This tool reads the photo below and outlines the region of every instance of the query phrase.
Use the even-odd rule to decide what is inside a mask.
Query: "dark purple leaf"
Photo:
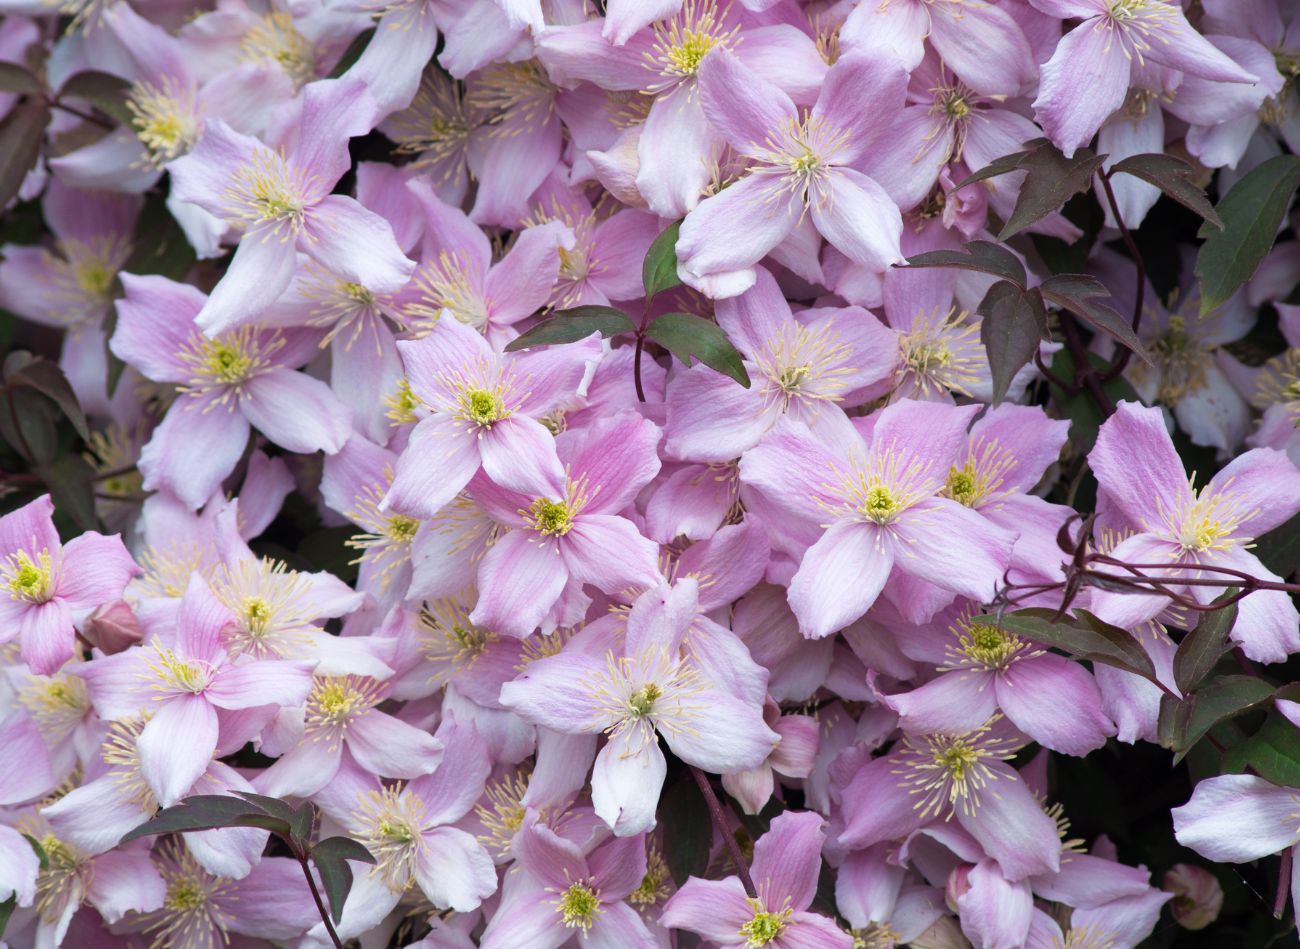
[[[1107,305],[1095,302],[1096,297],[1109,297],[1109,291],[1092,276],[1075,274],[1064,274],[1051,277],[1042,283],[1040,290],[1045,300],[1074,314],[1095,330],[1115,338],[1150,365],[1150,359],[1143,345],[1127,319]]]
[[[0,207],[7,205],[17,194],[27,174],[35,165],[40,155],[45,131],[51,118],[50,107],[42,100],[29,100],[16,105],[0,125]]]
[[[1197,172],[1192,165],[1177,156],[1157,153],[1129,156],[1111,167],[1110,174],[1129,174],[1156,186],[1166,195],[1189,209],[1220,229],[1223,224],[1204,191],[1193,179]]]
[[[1234,603],[1221,609],[1202,613],[1196,625],[1189,631],[1179,644],[1173,660],[1173,670],[1177,687],[1185,693],[1196,687],[1214,667],[1231,646],[1227,636],[1238,616],[1238,606]],[[1230,589],[1217,599],[1221,601],[1235,594],[1236,590]]]
[[[909,258],[904,266],[912,268],[929,267],[951,267],[979,272],[1006,279],[1022,290],[1027,287],[1027,278],[1023,264],[1012,252],[992,242],[976,240],[966,243],[963,251],[947,250],[931,251]]]
[[[1033,358],[1046,331],[1045,309],[1036,289],[1024,292],[1008,281],[1001,281],[991,286],[976,311],[982,316],[981,339],[986,348],[992,376],[994,403],[1000,402],[1006,394],[1015,374]]]

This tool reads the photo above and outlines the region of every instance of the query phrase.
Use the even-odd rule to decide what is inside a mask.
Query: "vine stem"
[[[307,854],[295,843],[291,842],[293,854],[302,868],[319,914],[330,937],[336,949],[344,949],[344,946],[333,925],[330,914],[325,905],[310,869]]]
[[[1289,890],[1294,858],[1292,848],[1288,847],[1282,851],[1279,880],[1272,910],[1275,919],[1281,920],[1284,916]]]
[[[635,334],[634,364],[633,368],[635,390],[638,401],[643,404],[647,401],[644,390],[641,373],[642,357],[644,346],[645,334],[649,311],[650,301],[648,297],[644,302],[643,309]]]
[[[729,829],[721,804],[706,774],[695,766],[690,766],[691,773],[704,798],[714,824],[717,828],[737,870],[737,874],[750,898],[757,898],[757,892],[748,868],[734,835]]]
[[[101,119],[94,115],[69,106],[61,102],[55,101],[49,101],[49,107],[59,110],[74,116],[82,120],[110,130],[117,128],[114,124]]]
[[[1120,232],[1121,238],[1133,259],[1136,267],[1136,287],[1133,314],[1130,322],[1135,335],[1140,327],[1144,304],[1146,271],[1144,259],[1122,217],[1110,180],[1110,173],[1102,170],[1098,175],[1113,218]],[[1100,375],[1101,381],[1107,381],[1119,375],[1127,365],[1133,352],[1125,346],[1114,363]]]

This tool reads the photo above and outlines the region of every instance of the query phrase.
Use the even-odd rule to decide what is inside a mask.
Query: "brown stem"
[[[1050,369],[1043,361],[1040,352],[1036,351],[1032,357],[1036,367],[1046,380],[1070,395],[1078,394],[1079,386],[1063,379]]]
[[[637,398],[640,403],[645,403],[646,401],[641,375],[641,368],[644,338],[643,334],[638,330],[636,337],[634,353],[634,382]]]
[[[1078,331],[1074,317],[1062,312],[1060,322],[1075,369],[1076,382],[1087,391],[1104,416],[1108,417],[1115,412],[1115,406],[1109,395],[1102,388],[1101,380],[1088,355]]]
[[[1282,851],[1278,885],[1273,906],[1273,915],[1275,919],[1282,920],[1285,911],[1292,873],[1293,855],[1292,849],[1288,847]]]
[[[695,766],[690,766],[690,770],[706,802],[714,825],[718,830],[736,867],[739,878],[750,897],[757,897],[757,892],[747,866],[734,835],[728,825],[719,800],[715,793],[707,775]]]
[[[334,927],[329,912],[325,905],[309,866],[307,854],[296,844],[292,844],[292,850],[302,868],[319,914],[330,937],[336,949],[345,949]]]
[[[1146,272],[1144,259],[1122,217],[1110,181],[1110,172],[1104,171],[1098,174],[1113,217],[1119,230],[1123,241],[1135,263],[1137,284],[1131,325],[1135,334],[1139,331],[1144,303]],[[1121,351],[1114,364],[1098,375],[1102,381],[1107,381],[1119,375],[1127,365],[1133,352],[1125,347]]]
[[[57,109],[81,119],[104,128],[111,130],[115,129],[116,125],[100,118],[90,113],[87,113],[57,101],[51,101],[49,104],[51,108]]]

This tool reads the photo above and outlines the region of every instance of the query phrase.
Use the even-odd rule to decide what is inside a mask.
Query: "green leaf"
[[[40,78],[22,66],[9,62],[0,62],[0,90],[25,95],[42,95],[44,91],[44,86]]]
[[[1292,195],[1300,184],[1300,156],[1282,155],[1265,161],[1240,179],[1220,202],[1216,210],[1223,224],[1219,231],[1204,223],[1197,235],[1205,240],[1198,254],[1195,268],[1200,284],[1202,315],[1208,314],[1228,300],[1253,274],[1273,244]]]
[[[626,315],[615,308],[603,306],[582,306],[556,312],[553,316],[537,324],[507,345],[504,350],[511,352],[534,346],[577,342],[597,332],[606,339],[623,333],[635,331],[636,327]]]
[[[1236,675],[1220,677],[1212,681],[1204,688],[1180,700],[1168,695],[1162,696],[1158,728],[1160,745],[1176,752],[1175,763],[1214,726],[1259,705],[1272,698],[1275,692],[1274,686],[1254,676]]]
[[[183,280],[194,264],[196,256],[193,248],[163,200],[155,198],[146,204],[136,224],[132,241],[132,253],[122,271],[133,274],[158,274],[177,281]]]
[[[992,376],[994,404],[1000,402],[1005,396],[1016,373],[1032,359],[1046,333],[1046,313],[1037,290],[1025,292],[1009,281],[999,281],[991,286],[976,311],[983,317],[980,330],[981,341],[986,348]]]
[[[1044,281],[1040,288],[1044,299],[1076,315],[1094,329],[1117,339],[1146,363],[1152,364],[1145,348],[1127,320],[1112,308],[1103,304],[1092,302],[1096,297],[1110,297],[1109,291],[1092,276],[1079,274],[1063,274],[1051,277]]]
[[[1198,685],[1232,646],[1227,637],[1237,618],[1238,606],[1234,603],[1229,606],[1201,614],[1198,621],[1178,645],[1173,661],[1173,669],[1176,683],[1180,691],[1187,693]],[[1230,588],[1214,602],[1221,602],[1234,595],[1237,591]]]
[[[681,225],[680,221],[670,225],[658,235],[651,245],[643,262],[643,285],[647,300],[662,291],[681,284],[677,271],[677,259],[675,249]]]
[[[338,923],[353,882],[353,874],[348,862],[349,859],[374,865],[375,859],[366,848],[356,841],[345,837],[330,837],[319,842],[311,851],[311,859],[316,866],[330,906],[330,913],[334,923]]]
[[[7,899],[0,902],[0,937],[3,937],[7,925],[16,907],[16,895],[12,895]]]
[[[962,251],[946,250],[932,251],[909,258],[904,266],[909,268],[932,267],[950,267],[988,274],[1008,280],[1022,290],[1027,289],[1027,278],[1023,264],[1012,252],[992,242],[976,240],[965,243]]]
[[[89,433],[85,417],[74,392],[58,363],[37,356],[29,361],[15,372],[7,372],[6,381],[11,387],[26,386],[36,390],[56,403],[84,441],[89,441]]]
[[[129,832],[120,840],[121,844],[134,839],[158,834],[188,832],[228,827],[252,827],[265,829],[288,839],[291,831],[288,821],[273,816],[257,805],[239,797],[220,795],[194,795],[173,806],[159,811],[152,819]]]
[[[1281,786],[1300,787],[1300,731],[1276,710],[1272,710],[1259,731],[1245,741],[1229,746],[1222,757],[1223,773],[1240,773],[1249,768],[1261,777]]]
[[[78,73],[70,77],[61,87],[58,94],[58,99],[71,98],[83,100],[104,114],[127,126],[132,126],[134,116],[127,104],[132,84],[115,75],[92,70]]]
[[[35,165],[40,155],[46,129],[51,117],[50,107],[42,100],[27,100],[16,105],[0,125],[0,207],[7,205],[17,194],[27,174]]]
[[[1203,189],[1193,180],[1197,170],[1188,162],[1176,156],[1160,153],[1149,153],[1130,156],[1113,165],[1109,174],[1129,174],[1156,186],[1166,195],[1221,229],[1223,224]]]
[[[673,312],[661,315],[652,322],[646,330],[646,336],[663,346],[684,364],[689,365],[692,357],[716,371],[728,376],[746,388],[751,384],[739,353],[727,338],[723,330],[714,323],[693,314]]]
[[[1055,610],[1032,608],[1003,614],[1001,619],[993,615],[978,616],[972,622],[996,626],[1042,645],[1057,648],[1077,658],[1114,666],[1155,681],[1155,670],[1147,653],[1132,635],[1125,630],[1105,623],[1085,610],[1074,610],[1075,617],[1066,616],[1056,619]]]
[[[44,483],[48,489],[55,508],[67,515],[81,531],[99,531],[102,527],[95,509],[94,498],[94,485],[95,471],[80,454],[62,454],[50,464],[36,467],[33,471]]]
[[[49,861],[47,852],[41,843],[34,836],[24,833],[23,836],[28,842],[37,856],[40,869],[45,870],[49,868]]]
[[[663,850],[664,859],[674,882],[680,887],[689,876],[704,877],[708,868],[713,841],[713,827],[708,807],[697,785],[687,773],[683,772],[680,779],[661,797],[658,813],[664,828],[664,840],[672,843]]]
[[[1279,526],[1255,539],[1252,551],[1264,564],[1267,568],[1286,579],[1300,571],[1300,513]]]
[[[357,35],[352,41],[326,77],[332,79],[338,78],[348,71],[356,62],[367,47],[375,34],[376,30],[372,27]]]

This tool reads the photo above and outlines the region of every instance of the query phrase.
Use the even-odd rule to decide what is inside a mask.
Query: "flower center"
[[[652,712],[656,700],[663,696],[663,692],[656,683],[649,683],[636,691],[629,697],[628,705],[633,717],[646,717]]]
[[[657,71],[661,78],[647,86],[646,92],[663,91],[682,80],[694,77],[706,56],[719,46],[732,46],[739,32],[739,26],[727,29],[720,23],[716,3],[711,0],[686,0],[678,15],[669,20],[656,23],[654,27],[655,39],[652,49],[644,54],[646,68]]]
[[[239,165],[232,175],[225,192],[228,222],[235,226],[251,227],[269,224],[276,228],[280,239],[286,239],[301,233],[305,224],[307,201],[306,194],[312,186],[312,176],[304,170],[290,164],[283,153],[263,148]]]
[[[461,86],[435,71],[426,71],[414,100],[408,108],[393,115],[388,121],[388,132],[400,153],[418,155],[410,167],[430,172],[437,182],[450,181],[460,171],[471,130],[471,122],[463,103]]]
[[[889,523],[901,509],[901,504],[889,487],[882,484],[877,484],[868,488],[864,496],[859,510],[866,518],[879,524]]]
[[[571,928],[581,928],[585,932],[590,929],[595,917],[601,910],[597,891],[582,883],[574,883],[562,894],[556,911],[561,913],[564,926]]]
[[[572,529],[574,512],[568,503],[554,501],[544,498],[538,498],[533,501],[530,509],[532,514],[532,527],[540,533],[547,536],[563,536]]]
[[[961,637],[962,650],[971,658],[989,667],[1001,666],[1020,648],[1021,640],[1017,637],[989,624],[978,623],[971,626],[969,636]]]
[[[53,568],[52,556],[47,549],[43,549],[34,560],[26,550],[20,550],[6,558],[3,567],[3,575],[12,600],[21,600],[36,604],[48,602],[54,595]]]
[[[213,339],[193,333],[178,355],[189,371],[191,376],[186,384],[179,387],[182,392],[200,396],[212,393],[220,393],[205,409],[228,402],[232,396],[240,391],[244,383],[271,368],[270,357],[284,346],[284,339],[277,334],[267,341],[261,341],[252,326],[245,326]]]
[[[771,944],[784,932],[793,913],[792,909],[786,909],[778,913],[767,912],[761,908],[762,904],[757,899],[748,900],[754,911],[754,916],[741,927],[739,934],[746,938],[745,947],[753,949]]]
[[[165,77],[160,87],[147,82],[137,82],[131,89],[126,105],[132,115],[132,127],[148,153],[147,162],[155,167],[159,167],[189,151],[197,139],[199,132],[199,122],[196,114],[194,90],[177,82],[172,77]]]
[[[499,390],[491,391],[484,389],[462,389],[457,396],[458,411],[457,417],[481,427],[487,427],[509,415]]]
[[[380,876],[392,892],[401,892],[410,884],[421,844],[421,834],[425,819],[425,809],[422,801],[413,795],[400,792],[392,787],[386,786],[380,790],[374,790],[363,796],[359,808],[354,814],[363,829],[359,835],[361,841],[377,860],[371,874]]]
[[[301,85],[315,78],[315,51],[311,42],[296,30],[292,16],[287,12],[275,11],[263,16],[244,36],[240,45],[240,50],[245,59],[256,62],[269,60],[278,64],[297,85]]]
[[[965,814],[974,814],[978,806],[980,792],[1003,775],[989,766],[991,760],[1004,760],[1014,754],[1014,744],[1010,739],[990,738],[987,734],[998,715],[980,728],[964,734],[934,734],[915,738],[905,735],[895,774],[905,775],[899,785],[922,797],[914,807],[926,818],[937,817],[950,807],[960,807]]]
[[[158,680],[151,685],[154,690],[198,694],[203,692],[212,679],[212,668],[208,663],[195,660],[185,660],[178,658],[173,651],[163,646],[155,640],[153,645],[155,654],[154,658],[146,659],[146,664]]]
[[[652,841],[647,841],[647,870],[640,885],[628,897],[628,901],[635,906],[652,906],[668,895],[668,883],[671,876],[665,860],[658,848]]]
[[[461,322],[479,330],[484,328],[489,318],[488,305],[481,292],[482,276],[477,266],[458,254],[441,251],[436,261],[428,261],[417,272],[413,281],[420,293],[419,299],[405,308],[415,331],[427,333],[434,327],[444,310]]]
[[[409,380],[401,378],[395,393],[384,396],[383,400],[387,408],[386,416],[393,426],[417,422],[418,418],[415,410],[422,404],[420,397],[414,393]]]
[[[383,698],[384,690],[381,684],[371,679],[357,676],[327,677],[317,676],[313,679],[312,689],[305,704],[304,719],[307,730],[316,733],[314,737],[329,739],[332,748],[337,746],[350,722],[378,704]]]

